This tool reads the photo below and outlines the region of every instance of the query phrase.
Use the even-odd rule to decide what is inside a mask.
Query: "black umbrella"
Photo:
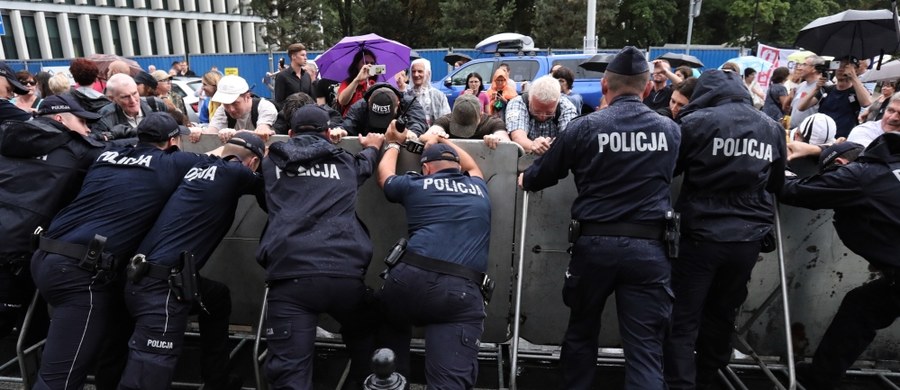
[[[444,58],[444,62],[445,62],[452,66],[456,64],[456,62],[461,61],[464,63],[472,60],[472,58],[466,54],[460,53],[448,52]]]
[[[705,66],[697,57],[687,54],[676,53],[668,52],[656,58],[666,60],[667,60],[672,67],[678,67],[684,65],[688,66],[692,68],[699,68]]]
[[[848,10],[837,14],[816,19],[801,29],[794,44],[798,47],[823,55],[842,57],[850,55],[860,59],[873,57],[882,53],[891,54],[897,51],[899,41],[896,23],[893,13],[887,10],[862,11],[858,10]]]
[[[607,67],[610,62],[615,56],[614,54],[596,54],[587,60],[578,65],[585,70],[591,71],[600,72],[605,72]]]

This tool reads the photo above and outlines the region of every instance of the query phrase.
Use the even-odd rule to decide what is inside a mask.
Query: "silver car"
[[[199,98],[199,94],[202,87],[202,79],[198,77],[174,77],[172,80],[172,90],[177,94],[183,98],[187,117],[193,123],[199,123],[198,111],[200,99]]]

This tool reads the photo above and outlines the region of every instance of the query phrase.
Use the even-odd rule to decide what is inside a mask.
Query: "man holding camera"
[[[491,220],[491,211],[487,185],[477,164],[470,155],[447,139],[430,132],[419,139],[427,144],[421,157],[422,175],[412,173],[396,176],[397,159],[407,135],[397,132],[393,123],[385,137],[389,144],[380,162],[378,180],[388,200],[405,206],[410,239],[402,240],[386,261],[390,268],[380,295],[389,321],[382,332],[384,345],[397,353],[397,366],[400,373],[409,376],[409,346],[412,326],[425,326],[426,351],[425,372],[428,388],[445,389],[470,389],[475,386],[478,372],[477,360],[485,313],[485,302],[489,300],[493,283],[486,276]]]
[[[825,72],[817,81],[813,90],[801,99],[798,109],[802,111],[814,106],[819,105],[818,112],[829,116],[837,123],[835,138],[847,137],[854,126],[858,124],[858,117],[861,106],[867,106],[871,104],[871,95],[857,76],[859,69],[859,61],[853,57],[845,57],[840,60],[839,67],[835,70],[836,84],[830,86],[826,86],[830,72]]]
[[[397,124],[412,131],[408,134],[422,135],[427,129],[425,112],[419,102],[414,100],[413,96],[403,94],[394,87],[386,83],[377,83],[369,88],[361,99],[351,106],[344,119],[342,127],[349,135],[365,135],[371,132],[384,133],[393,119],[398,119],[401,124]]]

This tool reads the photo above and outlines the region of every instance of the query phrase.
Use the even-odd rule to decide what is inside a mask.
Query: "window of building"
[[[155,25],[152,21],[148,21],[149,34],[150,40],[151,53],[147,53],[153,55],[154,54],[159,53],[156,43],[156,36]],[[144,54],[143,52],[142,55]]]
[[[134,9],[135,7],[134,0],[126,0],[126,8]]]
[[[139,38],[136,17],[130,20],[130,26],[132,46],[133,50],[136,55],[141,55],[139,42]]]
[[[95,50],[95,52],[100,53],[104,53],[106,52],[102,42],[102,37],[100,31],[100,25],[99,21],[96,16],[90,19],[90,23],[91,31],[93,36],[92,38]]]
[[[70,32],[72,38],[72,42],[74,50],[74,55],[77,57],[84,57],[84,51],[81,38],[78,19],[74,16],[69,18],[69,22]]]
[[[57,21],[55,17],[46,17],[47,32],[49,37],[51,49],[52,56],[55,58],[62,58],[63,56],[62,43],[59,28]]]
[[[205,34],[205,30],[203,26],[204,21],[197,21],[198,25],[198,30],[197,28],[198,34],[199,49],[199,53],[204,53],[206,49],[204,45],[205,45],[205,39],[204,41]]]
[[[38,37],[34,16],[22,16],[22,22],[25,35],[25,39],[30,58],[36,59],[38,58],[42,58],[40,48],[40,43]]]
[[[19,56],[13,35],[8,31],[6,31],[6,35],[0,36],[0,42],[2,42],[3,47],[6,58],[11,59],[15,58],[19,58]],[[11,28],[11,21],[8,15],[2,15],[2,21],[4,26],[7,30]]]
[[[174,43],[171,29],[171,25],[166,20],[165,25],[165,29],[168,45],[170,52],[170,53],[174,53],[175,48],[174,47]]]
[[[113,17],[110,21],[110,26],[112,33],[112,39],[114,46],[116,56],[117,55],[123,55],[123,51],[121,42],[121,38],[119,30],[119,24],[117,19]]]

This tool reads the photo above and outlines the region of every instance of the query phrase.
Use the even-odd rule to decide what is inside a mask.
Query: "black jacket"
[[[779,124],[752,106],[752,100],[739,74],[714,70],[705,72],[699,79],[690,102],[680,112],[682,140],[676,174],[684,174],[683,184],[675,207],[682,215],[682,228],[685,238],[719,242],[744,242],[760,240],[771,230],[774,219],[774,196],[782,186],[786,156],[786,144],[784,131]]]
[[[372,257],[373,247],[367,230],[356,214],[358,188],[373,174],[378,158],[378,151],[367,147],[355,156],[332,144],[321,135],[306,133],[296,136],[285,142],[275,142],[270,147],[268,157],[262,162],[268,211],[268,224],[260,243],[257,259],[267,270],[267,281],[308,276],[323,276],[363,278]]]
[[[285,118],[284,114],[285,110],[280,110],[278,114],[275,122],[272,127],[277,134],[287,135],[290,128],[290,118]],[[340,112],[328,106],[322,106],[329,114],[329,123],[331,127],[340,127],[342,120]]]
[[[387,84],[381,83],[373,86],[367,90],[365,96],[350,107],[344,119],[342,127],[352,136],[357,135],[365,135],[369,133],[368,114],[368,109],[367,98],[378,88],[389,88],[397,94],[400,100],[400,106],[398,110],[398,114],[405,112],[409,119],[407,123],[407,129],[421,136],[427,129],[424,109],[418,102],[414,102],[412,97],[408,95],[402,94],[395,88]]]
[[[92,138],[103,139],[104,137],[108,140],[137,137],[136,129],[130,126],[124,112],[118,104],[109,104],[96,112],[102,116],[91,127]],[[161,100],[154,97],[142,98],[140,104],[142,113],[146,116],[149,112],[167,112],[167,105]]]
[[[4,242],[0,249],[0,256],[27,254],[31,252],[30,240],[32,232],[39,226],[47,228],[52,217],[75,198],[78,193],[87,170],[103,149],[105,145],[71,131],[60,123],[47,118],[39,117],[27,122],[7,121],[0,126],[2,133],[0,137],[0,234]]]
[[[805,179],[790,178],[784,183],[779,200],[786,204],[813,209],[834,209],[834,225],[838,235],[847,247],[876,266],[900,267],[900,203],[897,198],[900,193],[900,133],[886,133],[873,141],[855,162]]]
[[[77,90],[74,89],[68,92],[84,109],[88,111],[97,113],[104,107],[112,103],[106,96],[100,96],[96,98],[92,98]]]

